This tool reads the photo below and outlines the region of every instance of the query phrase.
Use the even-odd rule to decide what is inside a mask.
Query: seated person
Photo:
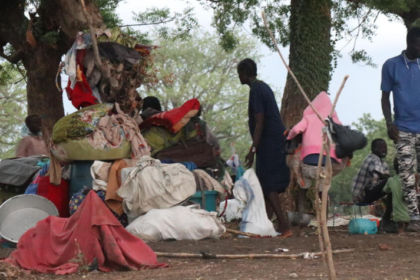
[[[400,233],[404,232],[404,228],[407,226],[410,221],[410,217],[408,213],[408,208],[403,196],[402,184],[401,179],[399,175],[399,170],[398,161],[396,157],[395,157],[393,162],[393,166],[396,174],[395,176],[389,178],[383,190],[383,192],[387,194],[392,200],[392,219],[398,226],[398,232]]]
[[[143,120],[144,120],[154,115],[162,112],[162,109],[160,101],[157,97],[151,96],[149,96],[143,99],[142,112],[141,114],[140,114]]]
[[[26,117],[24,125],[22,129],[22,134],[23,138],[20,141],[16,149],[16,157],[28,157],[38,155],[48,155],[47,147],[42,137],[41,131],[42,123],[41,118],[37,115],[30,115]]]
[[[353,201],[357,204],[372,203],[386,196],[384,189],[390,177],[389,172],[389,168],[387,164],[384,160],[387,154],[387,143],[382,139],[374,139],[371,144],[371,151],[372,153],[367,156],[360,169],[353,180],[352,187]],[[392,206],[392,195],[390,194],[383,200],[386,208],[381,224],[381,228],[384,230],[392,226],[391,220]]]

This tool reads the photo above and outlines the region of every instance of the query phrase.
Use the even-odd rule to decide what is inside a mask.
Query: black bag
[[[335,151],[337,158],[344,158],[350,155],[357,150],[363,149],[367,144],[367,139],[365,135],[361,132],[356,130],[353,130],[346,126],[340,125],[336,123],[330,118],[327,121],[329,122],[328,126],[334,142],[336,143]]]

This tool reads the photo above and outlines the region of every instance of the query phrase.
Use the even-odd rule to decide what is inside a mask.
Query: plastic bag
[[[336,155],[339,159],[347,157],[357,150],[363,149],[367,144],[367,139],[365,135],[361,132],[356,130],[353,130],[348,127],[335,123],[330,117],[327,121],[329,122],[329,128],[334,141],[336,145],[335,149]]]

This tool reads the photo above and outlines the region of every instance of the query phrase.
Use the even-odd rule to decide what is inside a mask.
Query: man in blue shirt
[[[398,162],[402,183],[404,198],[407,204],[411,221],[405,231],[420,232],[419,214],[414,166],[416,161],[415,154],[420,164],[420,27],[413,27],[408,31],[407,38],[407,49],[398,56],[387,60],[384,64],[382,70],[382,81],[381,85],[382,95],[382,109],[387,124],[388,134],[396,145]],[[391,90],[393,94],[394,108],[394,121],[392,117],[390,99]]]

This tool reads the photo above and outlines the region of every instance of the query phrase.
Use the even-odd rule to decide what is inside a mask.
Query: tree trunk
[[[289,25],[290,29],[290,46],[289,65],[308,96],[311,100],[322,91],[327,91],[331,80],[332,64],[331,66],[333,48],[331,41],[331,9],[332,1],[328,0],[324,1],[314,0],[291,0],[291,12]],[[302,113],[307,106],[307,102],[303,98],[291,76],[288,75],[282,101],[281,117],[284,123],[287,128],[299,122],[302,117]],[[293,197],[296,182],[292,181],[283,199],[288,210],[295,210],[295,201]]]
[[[28,114],[37,114],[42,118],[43,128],[42,130],[46,143],[49,144],[49,140],[51,136],[53,127],[58,120],[64,116],[64,109],[62,99],[62,93],[57,89],[55,80],[57,72],[62,55],[63,52],[44,44],[34,49],[32,55],[26,55],[23,61],[24,66],[27,71],[27,90]]]

